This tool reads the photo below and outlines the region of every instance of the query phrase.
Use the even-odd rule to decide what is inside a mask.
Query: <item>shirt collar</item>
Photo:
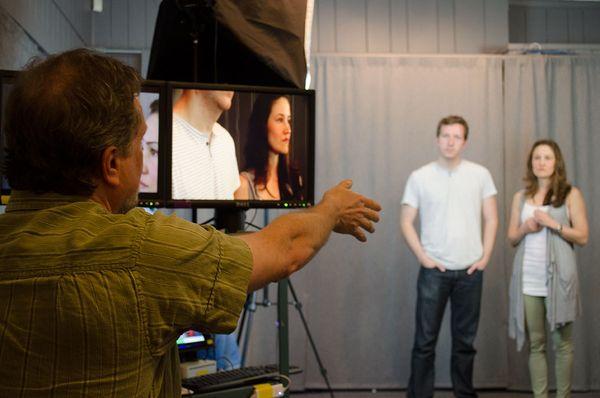
[[[78,202],[87,202],[92,200],[89,197],[76,195],[65,195],[52,192],[41,193],[37,193],[26,191],[12,190],[8,204],[6,208],[6,212],[17,211],[29,211],[40,210]]]
[[[447,175],[452,175],[459,171],[462,167],[463,166],[465,161],[461,158],[459,163],[453,168],[447,168],[444,164],[443,166],[439,160],[434,161],[436,168],[441,172]]]

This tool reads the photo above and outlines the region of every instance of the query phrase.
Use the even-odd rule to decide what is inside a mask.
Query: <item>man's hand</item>
[[[249,247],[253,256],[253,268],[248,290],[250,292],[271,282],[279,280],[290,275],[303,267],[326,243],[332,231],[355,236],[359,241],[366,241],[365,231],[374,232],[373,222],[379,221],[380,204],[350,190],[352,184],[351,180],[346,180],[326,192],[322,200],[313,208],[287,214],[278,217],[259,232],[239,236]]]
[[[431,269],[436,268],[442,272],[446,272],[446,268],[442,265],[427,256],[425,256],[425,257],[419,260],[421,264],[423,267]]]
[[[483,271],[487,265],[489,261],[488,259],[483,259],[483,258],[478,261],[474,263],[471,267],[468,268],[467,273],[469,275],[473,274],[476,271]]]
[[[336,219],[335,226],[333,230],[338,233],[352,235],[361,242],[365,242],[367,239],[363,230],[370,233],[374,232],[373,222],[379,222],[379,213],[381,206],[375,201],[350,190],[352,184],[352,180],[344,180],[336,186],[332,188],[325,193],[321,204],[332,208],[336,215]]]

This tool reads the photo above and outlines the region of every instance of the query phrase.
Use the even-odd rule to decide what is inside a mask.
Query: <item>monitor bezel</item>
[[[315,91],[293,88],[239,85],[143,80],[141,86],[141,92],[155,92],[159,94],[159,121],[159,159],[157,193],[139,192],[138,197],[138,205],[142,207],[159,208],[213,208],[246,210],[250,208],[277,209],[306,208],[314,205],[315,177],[315,122]],[[172,157],[172,121],[173,89],[182,89],[215,90],[226,90],[238,92],[254,92],[306,96],[307,106],[307,133],[306,198],[302,201],[264,200],[181,200],[172,198],[172,177],[171,173]],[[13,84],[18,76],[20,71],[0,70],[0,85]],[[0,193],[2,197],[2,204],[8,200],[11,190],[4,188],[0,183]],[[0,91],[0,127],[3,122],[4,104],[6,100]],[[0,144],[4,145],[3,129],[0,129]],[[4,176],[0,169],[0,178]]]
[[[19,74],[19,71],[5,70],[0,70],[0,148],[1,152],[5,150],[4,123],[4,107],[6,102],[6,98],[4,98],[4,91],[3,89],[5,84],[14,84]],[[7,177],[4,174],[4,167],[3,163],[0,167],[0,204],[3,205],[7,204],[11,189],[5,188],[3,183]]]
[[[165,179],[169,169],[164,166],[167,159],[167,152],[161,149],[167,145],[164,141],[169,134],[170,130],[169,119],[167,87],[165,81],[143,80],[141,87],[141,92],[159,93],[159,110],[158,143],[159,148],[158,159],[158,171],[157,192],[153,193],[149,192],[138,192],[138,205],[142,207],[147,207],[154,208],[165,207],[166,191],[166,184]]]
[[[270,209],[287,209],[312,207],[314,203],[315,175],[315,122],[315,91],[311,89],[307,90],[295,88],[259,86],[180,82],[167,81],[168,110],[173,108],[173,89],[215,90],[256,93],[265,93],[303,96],[307,98],[307,116],[308,120],[307,143],[307,155],[306,178],[307,182],[306,191],[306,199],[302,201],[270,200],[216,200],[210,199],[192,200],[172,199],[172,173],[166,173],[166,191],[165,207],[176,208],[212,208],[245,210],[253,208]],[[172,112],[167,112],[169,127],[164,141],[166,145],[165,150],[168,154],[165,164],[166,170],[171,170],[172,160]]]

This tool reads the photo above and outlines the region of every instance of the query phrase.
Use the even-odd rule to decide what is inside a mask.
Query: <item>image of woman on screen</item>
[[[142,139],[143,161],[143,165],[142,174],[140,180],[139,192],[144,192],[153,193],[157,192],[158,172],[158,116],[158,101],[155,101],[150,107],[151,112],[146,121],[147,129]]]
[[[245,169],[240,174],[240,187],[235,193],[235,199],[248,200],[303,200],[303,186],[302,179],[298,170],[291,162],[289,157],[291,133],[291,110],[290,101],[287,96],[275,94],[262,94],[255,100],[248,124],[248,136],[244,152],[245,158]]]

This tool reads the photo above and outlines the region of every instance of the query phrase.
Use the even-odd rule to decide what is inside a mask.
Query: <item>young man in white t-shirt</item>
[[[402,202],[401,227],[405,240],[421,264],[418,280],[415,336],[411,362],[411,375],[407,392],[408,397],[432,397],[434,390],[434,374],[435,348],[446,304],[450,299],[452,344],[451,376],[455,397],[477,397],[472,381],[473,364],[476,351],[473,346],[479,319],[483,272],[490,259],[496,236],[498,221],[496,201],[496,189],[489,171],[484,167],[460,158],[466,145],[469,129],[467,122],[461,116],[449,116],[438,122],[437,135],[438,159],[412,172],[407,182]],[[414,224],[418,215],[421,229],[419,237]]]

